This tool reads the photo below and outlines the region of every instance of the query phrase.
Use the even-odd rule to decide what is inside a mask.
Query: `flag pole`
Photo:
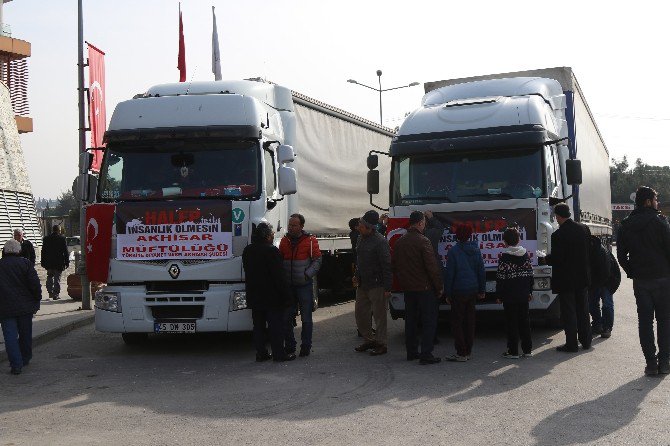
[[[85,163],[83,155],[86,151],[86,132],[85,111],[84,60],[83,15],[83,11],[82,0],[78,0],[78,96],[79,118],[79,145],[78,149],[79,171],[80,175],[78,185],[80,189],[80,197],[87,197],[88,183],[87,179],[88,167]],[[79,262],[76,266],[76,273],[80,275],[82,290],[82,310],[91,310],[91,306],[90,283],[88,279],[86,267],[86,235],[85,200],[80,201],[80,215],[79,222],[80,238],[82,246]]]

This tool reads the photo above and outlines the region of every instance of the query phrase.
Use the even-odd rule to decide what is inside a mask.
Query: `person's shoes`
[[[525,352],[521,354],[521,358],[522,357],[526,358],[531,357],[533,356],[533,352],[531,351],[527,352]]]
[[[510,359],[519,359],[520,356],[518,354],[514,354],[507,350],[501,355],[505,358]]]
[[[285,348],[285,350],[284,350],[286,355],[295,354],[296,352],[295,348]]]
[[[575,346],[574,347],[566,345],[564,345],[557,347],[556,348],[557,351],[562,352],[573,353],[578,352],[578,348],[579,347]]]
[[[289,353],[282,357],[276,358],[278,357],[273,358],[274,363],[275,362],[279,362],[292,361],[296,359],[296,357],[295,353]]]
[[[609,329],[605,330],[603,330],[601,334],[600,333],[601,338],[605,338],[606,339],[611,337],[611,330]]]
[[[371,341],[367,341],[355,348],[355,351],[360,352],[365,352],[365,351],[374,349],[378,346],[375,342]]]
[[[425,365],[436,364],[441,362],[441,358],[430,355],[431,356],[421,357],[419,361],[420,365]]]
[[[376,356],[383,355],[387,353],[387,346],[385,345],[379,345],[370,352],[371,357],[372,356]]]
[[[310,355],[311,351],[311,347],[303,346],[301,346],[299,354],[300,357],[306,357]]]
[[[583,345],[582,343],[582,349],[586,351],[588,351],[592,349],[592,345],[591,344]]]
[[[469,358],[466,356],[462,356],[457,354],[453,354],[453,355],[448,356],[444,359],[451,362],[464,362],[468,361]]]
[[[658,375],[659,371],[659,366],[655,363],[648,363],[645,368],[644,372],[646,376],[653,376]]]
[[[55,301],[62,299],[58,296],[56,296],[51,299]]]
[[[595,326],[591,328],[591,332],[594,337],[603,333],[604,331],[603,327],[601,326]]]
[[[666,374],[670,374],[670,362],[666,361],[664,362],[659,362],[658,367],[658,373],[666,375]]]
[[[270,353],[266,352],[262,353],[256,353],[256,362],[263,362],[272,359],[272,355]]]
[[[407,356],[407,361],[412,361],[420,358],[419,354],[417,353],[408,353]]]
[[[13,375],[17,375],[21,374],[22,370],[21,368],[11,368],[10,373]]]

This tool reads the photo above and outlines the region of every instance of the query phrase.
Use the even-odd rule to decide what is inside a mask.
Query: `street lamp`
[[[380,125],[383,125],[382,120],[382,93],[388,91],[404,88],[411,87],[419,85],[419,82],[413,82],[407,85],[384,89],[382,89],[381,83],[381,79],[382,71],[377,69],[376,73],[378,77],[379,87],[377,88],[361,83],[353,79],[349,79],[347,82],[359,85],[373,90],[379,92],[379,105],[380,121]]]

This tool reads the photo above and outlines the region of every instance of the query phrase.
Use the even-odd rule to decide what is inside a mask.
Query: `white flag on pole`
[[[215,80],[222,80],[220,57],[219,43],[215,12],[215,8],[216,7],[212,6],[213,18],[212,46],[212,71],[215,76]]]

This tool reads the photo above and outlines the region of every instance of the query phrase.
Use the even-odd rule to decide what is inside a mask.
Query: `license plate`
[[[496,282],[494,281],[487,281],[486,284],[486,292],[489,293],[494,293],[496,290]]]
[[[196,321],[190,321],[188,322],[154,322],[154,333],[196,333]]]

